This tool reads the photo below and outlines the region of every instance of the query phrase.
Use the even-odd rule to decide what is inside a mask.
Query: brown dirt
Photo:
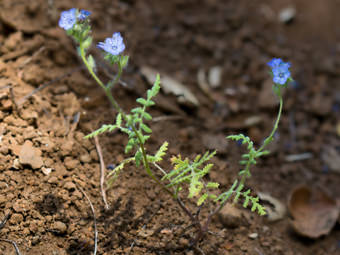
[[[147,178],[141,169],[127,168],[117,183],[107,193],[111,210],[106,211],[100,194],[98,156],[93,141],[84,140],[83,136],[101,125],[111,121],[113,114],[102,92],[84,71],[79,69],[81,65],[71,41],[57,23],[61,11],[73,7],[91,10],[94,38],[96,42],[120,30],[125,38],[131,62],[122,79],[127,83],[129,87],[117,87],[114,92],[123,107],[129,109],[135,105],[135,99],[143,94],[149,86],[139,71],[142,66],[151,66],[186,84],[200,101],[200,107],[179,104],[175,97],[161,93],[158,106],[151,110],[154,116],[180,116],[180,119],[170,119],[151,123],[154,133],[148,148],[151,152],[165,140],[169,141],[171,153],[192,156],[218,144],[220,151],[214,161],[215,167],[210,179],[219,181],[224,188],[231,184],[239,169],[237,162],[244,149],[232,143],[222,144],[215,138],[242,131],[259,143],[269,131],[276,113],[276,103],[268,92],[268,79],[266,63],[271,57],[279,56],[292,62],[293,75],[299,87],[287,89],[284,112],[273,154],[259,162],[248,185],[256,191],[267,192],[285,204],[291,190],[299,184],[323,187],[335,198],[339,198],[340,191],[338,165],[334,164],[339,153],[339,148],[340,64],[339,1],[331,0],[225,1],[212,0],[134,1],[77,1],[77,7],[66,1],[36,1],[2,0],[0,4],[0,134],[0,219],[9,218],[0,229],[0,238],[14,240],[23,254],[92,254],[94,246],[93,217],[88,203],[79,187],[90,197],[95,209],[98,226],[98,254],[200,254],[185,248],[192,236],[189,220],[172,200]],[[207,254],[288,254],[340,254],[340,233],[338,224],[326,237],[315,240],[300,238],[291,229],[288,216],[278,222],[272,223],[265,218],[251,215],[232,228],[226,228],[216,219],[211,226],[211,232],[198,246]],[[219,102],[207,98],[197,84],[197,73],[200,68],[207,70],[213,66],[221,66],[223,71],[222,85],[213,91]],[[123,157],[124,137],[116,133],[100,136],[106,164],[117,164]],[[276,18],[279,11],[290,4],[296,7],[297,14],[293,22],[287,25],[279,23]],[[305,160],[289,162],[285,156],[309,152],[313,156]],[[15,254],[13,247],[8,243],[0,242],[0,254]],[[28,99],[23,100],[33,89],[49,81],[54,81]],[[259,120],[249,126],[243,123],[251,117]],[[102,55],[94,48],[93,52],[99,61]],[[104,80],[109,78],[107,71],[101,74]],[[100,66],[101,70],[108,70],[103,61]]]

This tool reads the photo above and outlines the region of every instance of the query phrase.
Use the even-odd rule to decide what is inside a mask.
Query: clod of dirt
[[[319,189],[313,189],[306,186],[302,186],[295,189],[292,193],[289,199],[288,204],[289,210],[293,218],[294,218],[291,222],[293,229],[299,234],[306,237],[310,238],[315,239],[323,235],[327,235],[331,230],[335,224],[338,218],[339,212],[339,208],[336,201],[327,195],[323,190]]]
[[[40,158],[41,152],[39,149],[33,147],[32,143],[30,141],[26,141],[22,147],[21,148],[19,156],[19,162],[23,165],[28,165],[32,167],[34,169],[38,169],[42,167],[43,165],[43,161],[41,157]]]
[[[243,211],[237,208],[232,204],[226,204],[221,210],[218,214],[218,217],[223,226],[227,228],[234,228],[242,226],[246,226],[249,224],[246,216],[246,212]]]
[[[62,234],[66,233],[67,229],[67,228],[66,224],[60,221],[55,221],[57,222],[54,222],[52,229],[58,233],[58,234]]]
[[[267,215],[269,221],[277,221],[281,219],[285,216],[286,212],[286,208],[284,204],[282,203],[277,199],[266,193],[258,192],[258,197],[259,195],[260,200],[264,202],[264,205],[266,209]]]

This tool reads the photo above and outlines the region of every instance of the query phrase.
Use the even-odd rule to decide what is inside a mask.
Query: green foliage
[[[124,169],[125,165],[133,161],[135,161],[135,157],[131,157],[124,160],[109,173],[108,178],[109,176],[108,183],[109,188],[117,178],[120,172]]]
[[[239,162],[241,165],[245,165],[245,168],[240,171],[239,174],[240,175],[248,177],[252,177],[249,169],[251,164],[255,165],[257,163],[255,159],[263,155],[265,155],[269,154],[269,151],[265,150],[265,151],[256,150],[253,143],[248,136],[242,135],[244,134],[240,134],[238,135],[231,135],[227,137],[227,138],[232,140],[241,142],[242,145],[247,144],[248,153],[243,154],[242,157],[244,159]]]
[[[174,187],[177,193],[186,183],[188,186],[188,198],[199,197],[197,203],[200,206],[207,198],[215,199],[215,195],[208,192],[209,189],[214,189],[218,188],[219,184],[212,182],[205,183],[203,179],[209,172],[214,164],[204,164],[208,161],[216,154],[216,150],[210,153],[206,152],[203,156],[199,155],[191,162],[188,158],[182,159],[180,154],[178,157],[174,156],[171,160],[174,166],[173,170],[164,176],[163,176],[162,180],[168,180],[170,184],[167,184],[167,187]]]
[[[230,197],[234,196],[233,203],[237,203],[241,196],[244,200],[243,201],[243,207],[246,208],[251,204],[251,211],[253,212],[257,211],[258,214],[262,216],[266,215],[265,208],[259,203],[259,199],[258,197],[254,197],[250,195],[251,191],[250,189],[243,191],[244,186],[241,182],[237,186],[238,182],[236,179],[233,184],[229,190],[225,192],[218,196],[215,200],[216,202],[220,202],[221,205],[224,205]]]
[[[155,163],[163,160],[163,156],[166,155],[166,152],[168,148],[168,142],[165,141],[155,154],[154,156],[148,155],[147,158],[150,163]]]

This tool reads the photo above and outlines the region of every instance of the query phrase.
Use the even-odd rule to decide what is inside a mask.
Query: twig
[[[45,50],[45,46],[40,47],[37,51],[34,52],[34,53],[31,57],[27,58],[24,62],[19,65],[19,68],[22,68],[29,63],[38,55]]]
[[[56,78],[41,85],[37,88],[35,89],[27,95],[23,97],[23,98],[19,100],[18,104],[19,106],[23,104],[25,101],[31,97],[36,93],[48,86],[63,79],[72,74],[75,72],[79,71],[85,67],[81,66],[76,68]]]
[[[20,251],[15,241],[14,241],[7,239],[2,239],[1,237],[0,241],[11,243],[14,247],[17,255],[21,255]]]
[[[96,148],[100,162],[100,187],[103,200],[103,201],[105,205],[106,210],[110,209],[109,208],[109,206],[107,202],[105,188],[104,189],[105,175],[105,165],[104,160],[102,155],[102,151],[100,146],[99,141],[97,136],[95,136],[94,139]]]
[[[77,186],[77,187],[82,193],[86,198],[88,200],[89,204],[90,205],[94,220],[94,233],[95,231],[94,236],[94,253],[92,254],[96,255],[97,253],[97,247],[98,237],[98,233],[96,219],[95,211],[93,205],[90,200],[89,198],[83,189],[78,185]]]

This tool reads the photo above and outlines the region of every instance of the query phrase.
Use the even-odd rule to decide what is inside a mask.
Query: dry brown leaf
[[[289,199],[288,204],[289,210],[293,218],[291,222],[292,226],[297,233],[303,236],[315,239],[323,235],[327,235],[331,230],[335,224],[338,218],[339,212],[339,207],[337,206],[337,202],[321,189],[313,189],[306,186],[300,186],[293,191]]]

